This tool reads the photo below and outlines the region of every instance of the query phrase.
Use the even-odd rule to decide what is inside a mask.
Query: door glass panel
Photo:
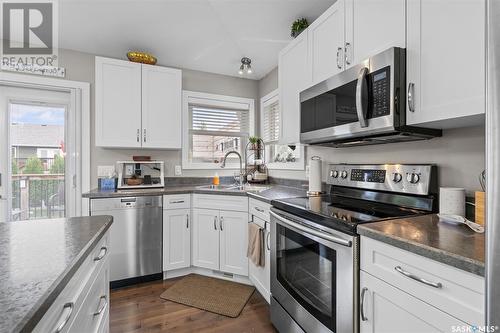
[[[65,217],[65,162],[66,158],[65,143],[65,128],[66,110],[65,106],[58,106],[36,105],[24,103],[9,103],[9,138],[11,166],[11,198],[10,217],[11,221]]]
[[[277,279],[292,296],[296,300],[316,318],[333,331],[335,331],[336,315],[336,301],[335,297],[336,277],[336,251],[282,226],[277,223]]]

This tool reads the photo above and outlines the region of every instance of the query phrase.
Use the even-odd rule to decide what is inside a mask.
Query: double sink
[[[242,191],[249,192],[247,191],[256,192],[260,192],[268,189],[272,186],[254,185],[246,184],[242,186],[233,184],[227,184],[215,185],[209,184],[211,185],[203,185],[195,187],[198,189],[207,190],[221,190],[238,191]]]

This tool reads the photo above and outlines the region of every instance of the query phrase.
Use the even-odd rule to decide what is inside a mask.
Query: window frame
[[[271,170],[305,170],[305,152],[304,145],[297,143],[296,145],[300,150],[300,157],[299,161],[295,162],[283,163],[267,161],[267,168]],[[279,89],[277,89],[264,96],[260,99],[260,133],[264,133],[264,111],[265,107],[270,105],[278,101],[278,107],[281,108],[281,105],[279,97]],[[274,141],[265,142],[266,145],[280,145],[279,139]],[[280,134],[282,130],[282,126],[281,109],[280,110]]]
[[[182,98],[182,168],[186,170],[209,170],[220,169],[220,166],[214,163],[198,162],[189,161],[189,145],[190,141],[189,132],[190,121],[189,116],[189,104],[200,104],[208,106],[223,108],[248,109],[249,113],[249,135],[251,136],[255,135],[255,103],[254,99],[233,96],[214,94],[184,90],[183,89]],[[227,163],[225,169],[235,169],[239,170],[240,166],[239,163]],[[242,154],[244,154],[244,146],[242,146],[243,149]]]

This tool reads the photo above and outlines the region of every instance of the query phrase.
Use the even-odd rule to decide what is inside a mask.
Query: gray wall
[[[165,162],[167,176],[174,176],[174,165],[181,165],[181,151],[155,150],[139,149],[108,149],[95,147],[94,130],[94,81],[94,59],[95,55],[69,50],[60,49],[59,52],[59,66],[66,68],[66,79],[80,81],[91,82],[91,187],[97,187],[97,165],[113,165],[118,160],[127,160],[131,159],[132,155],[151,155],[152,159],[161,160]],[[255,80],[251,80],[191,70],[183,70],[183,89],[188,90],[250,98],[255,99],[256,114],[256,124],[258,124],[259,104],[259,82]],[[217,171],[221,176],[234,174],[234,170],[183,170],[183,176],[211,176]]]
[[[401,143],[361,147],[341,148],[329,148],[314,146],[306,147],[306,158],[313,156],[320,156],[323,161],[323,179],[326,180],[326,169],[328,163],[433,163],[438,165],[439,175],[439,182],[441,186],[465,187],[469,193],[475,190],[480,190],[478,175],[485,167],[485,137],[484,126],[447,130],[443,131],[443,137],[433,139],[428,141]],[[278,76],[276,68],[260,81],[259,91],[261,97],[278,87]],[[270,176],[282,178],[306,179],[305,171],[270,170]]]

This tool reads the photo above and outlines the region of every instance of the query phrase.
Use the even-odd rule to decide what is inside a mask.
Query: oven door
[[[357,318],[354,314],[357,306],[357,278],[355,249],[357,248],[357,241],[356,237],[323,227],[274,208],[271,213],[271,233],[273,237],[271,243],[271,293],[273,297],[286,311],[305,332],[356,332]]]
[[[395,131],[400,124],[399,114],[404,110],[405,103],[398,103],[399,98],[395,98],[404,90],[405,81],[404,74],[404,49],[392,48],[371,58],[307,89],[300,93],[300,114],[301,130],[300,141],[307,144],[322,143],[379,134],[387,134]]]

